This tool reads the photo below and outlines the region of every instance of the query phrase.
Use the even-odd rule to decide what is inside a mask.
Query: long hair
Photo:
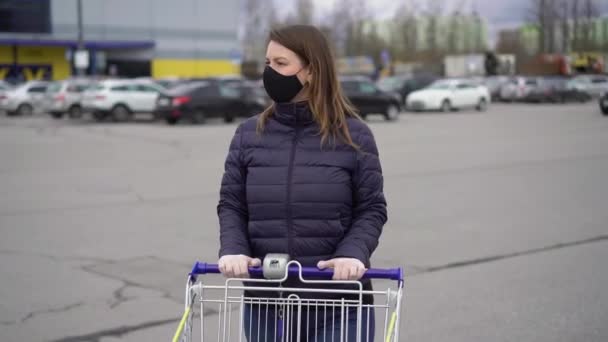
[[[322,145],[329,139],[334,141],[338,138],[347,144],[357,148],[351,137],[347,123],[347,117],[354,117],[360,119],[356,109],[344,95],[338,78],[333,54],[326,38],[322,32],[314,26],[306,25],[293,25],[271,30],[269,35],[268,42],[273,41],[287,48],[299,56],[305,66],[309,67],[312,79],[307,86],[308,94],[308,103],[314,119],[319,124]],[[262,132],[268,119],[273,115],[274,105],[263,111],[257,123],[258,132]]]

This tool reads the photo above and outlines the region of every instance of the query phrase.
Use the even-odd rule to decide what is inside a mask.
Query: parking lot
[[[402,114],[397,122],[368,118],[379,147],[385,178],[385,191],[389,205],[389,220],[374,258],[375,267],[404,266],[407,272],[401,341],[608,341],[608,275],[605,264],[608,259],[608,119],[601,115],[596,102],[585,104],[551,105],[495,104],[485,112],[467,111],[431,114]],[[228,144],[238,122],[227,124],[220,119],[207,121],[206,125],[169,125],[144,119],[122,124],[89,120],[54,120],[47,116],[5,117],[0,115],[0,273],[0,341],[169,341],[181,315],[185,276],[194,260],[216,262],[219,236],[216,209],[220,179]]]

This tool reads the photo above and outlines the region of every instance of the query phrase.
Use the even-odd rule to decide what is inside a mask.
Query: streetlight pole
[[[83,34],[83,29],[82,6],[82,0],[77,0],[77,14],[78,36],[77,46],[76,53],[82,53],[82,51],[85,51],[84,41]],[[80,76],[84,75],[86,68],[84,68],[80,65],[75,65],[77,70],[77,74]]]

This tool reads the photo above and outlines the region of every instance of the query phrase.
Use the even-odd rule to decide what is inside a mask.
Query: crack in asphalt
[[[175,318],[160,320],[155,320],[143,322],[135,325],[114,327],[114,328],[105,329],[83,335],[69,336],[50,341],[51,342],[99,342],[104,338],[112,337],[119,338],[130,333],[168,324],[174,324],[180,321],[181,317]],[[202,317],[207,317],[219,313],[218,311],[211,309],[206,309]],[[200,318],[200,313],[193,313],[193,319]]]
[[[101,264],[97,264],[81,266],[80,269],[85,272],[93,274],[107,279],[111,279],[122,283],[117,289],[113,291],[112,296],[108,304],[110,309],[114,309],[123,304],[131,300],[137,299],[137,297],[131,296],[127,296],[123,293],[130,287],[139,288],[158,292],[161,294],[160,298],[166,299],[180,304],[184,303],[182,298],[178,299],[171,296],[170,292],[164,289],[137,283],[122,277],[108,274],[103,272],[92,269],[92,268]],[[110,263],[116,263],[115,261]]]
[[[136,299],[136,297],[130,296],[126,296],[123,292],[133,285],[130,285],[125,282],[120,287],[113,291],[112,295],[113,297],[113,303],[112,300],[109,304],[109,309],[114,309],[122,304],[127,302],[130,300]]]
[[[20,319],[15,321],[1,321],[0,324],[8,326],[8,325],[21,324],[37,316],[46,314],[50,314],[63,313],[82,306],[86,303],[83,302],[78,302],[60,307],[33,311],[28,313]]]
[[[410,276],[441,271],[445,270],[465,267],[508,259],[517,257],[537,254],[560,249],[587,244],[600,242],[608,240],[608,235],[601,235],[591,238],[569,242],[561,243],[517,252],[483,257],[479,258],[455,262],[449,263],[443,265],[427,267],[420,267],[416,266],[420,271],[410,275]]]

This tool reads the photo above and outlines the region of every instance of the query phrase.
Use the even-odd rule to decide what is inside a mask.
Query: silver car
[[[600,97],[601,94],[608,92],[608,76],[604,75],[581,75],[573,78],[571,81],[572,86],[576,89],[587,93],[593,97]]]
[[[0,101],[0,110],[6,111],[8,116],[17,115],[30,115],[36,112],[41,112],[43,104],[45,98],[45,94],[48,83],[43,81],[29,81],[13,89],[6,91]]]
[[[58,119],[63,117],[67,113],[70,118],[77,118],[81,117],[83,112],[81,104],[83,93],[90,85],[90,81],[84,80],[65,80],[67,81],[52,82],[47,88],[44,103],[44,110],[53,117]]]
[[[514,77],[507,83],[503,85],[500,89],[499,96],[500,100],[510,102],[515,101],[519,101],[525,99],[531,91],[532,92],[539,84],[538,79],[534,77]]]

